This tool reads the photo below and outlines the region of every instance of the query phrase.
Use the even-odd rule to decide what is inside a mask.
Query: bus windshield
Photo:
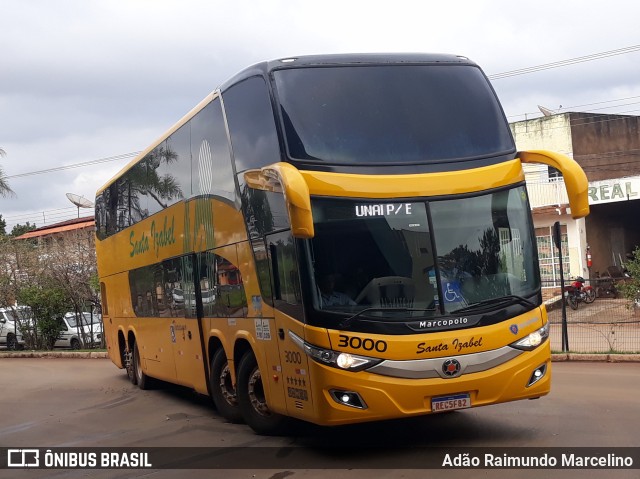
[[[357,199],[334,199],[314,198],[312,204],[316,233],[309,248],[316,289],[316,309],[326,312],[361,313],[373,318],[391,318],[408,315],[424,317],[445,316],[502,298],[519,298],[519,303],[533,307],[534,303],[527,299],[539,292],[535,253],[525,187],[518,187],[473,197],[433,201],[375,202]]]
[[[335,164],[380,164],[435,163],[490,156],[516,151],[508,125],[494,92],[479,68],[468,65],[392,65],[301,68],[280,70],[273,72],[289,157],[294,159]]]

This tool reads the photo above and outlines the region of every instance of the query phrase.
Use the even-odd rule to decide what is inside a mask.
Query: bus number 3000
[[[289,351],[285,351],[285,362],[288,363],[297,364],[301,364],[302,362],[302,356],[300,352]]]
[[[368,338],[363,339],[358,337],[352,337],[345,335],[340,335],[339,340],[338,347],[349,347],[353,349],[362,349],[368,351],[372,351],[374,350],[381,353],[387,351],[387,343],[382,340],[373,341],[375,340]]]

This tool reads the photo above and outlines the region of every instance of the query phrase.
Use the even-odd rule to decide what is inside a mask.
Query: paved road
[[[638,399],[640,395],[640,363],[554,363],[554,380],[552,394],[540,400],[518,402],[414,419],[336,428],[296,426],[287,437],[258,437],[246,426],[225,423],[210,405],[208,400],[184,389],[166,386],[149,391],[141,391],[129,383],[124,373],[107,360],[93,359],[1,359],[0,364],[0,447],[126,447],[171,446],[239,447],[247,448],[247,461],[251,470],[251,447],[264,446],[279,448],[293,446],[314,452],[326,444],[378,448],[388,446],[399,447],[467,446],[480,447],[522,446],[550,447],[606,446],[640,446],[640,437]],[[422,471],[383,469],[374,471],[352,470],[279,470],[190,471],[189,477],[261,478],[308,477],[315,478],[370,477],[484,477],[580,477],[639,478],[640,471],[529,471]],[[176,471],[0,471],[0,477],[176,477]],[[419,448],[415,454],[425,454]]]

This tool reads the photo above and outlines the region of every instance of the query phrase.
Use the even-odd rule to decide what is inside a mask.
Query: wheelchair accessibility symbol
[[[465,302],[460,289],[460,284],[457,282],[446,282],[443,293],[444,293],[444,297],[445,303],[458,303]]]

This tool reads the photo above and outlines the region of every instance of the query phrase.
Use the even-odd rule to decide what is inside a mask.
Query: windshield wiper
[[[347,318],[339,323],[339,327],[343,329],[348,327],[357,319],[362,315],[369,312],[432,312],[436,310],[435,308],[420,309],[408,308],[366,308]]]
[[[506,295],[497,298],[493,298],[470,304],[470,305],[460,308],[450,312],[450,314],[460,313],[484,308],[485,307],[497,305],[505,303],[517,303],[534,308],[536,307],[536,304],[529,300],[521,296],[515,295]]]

